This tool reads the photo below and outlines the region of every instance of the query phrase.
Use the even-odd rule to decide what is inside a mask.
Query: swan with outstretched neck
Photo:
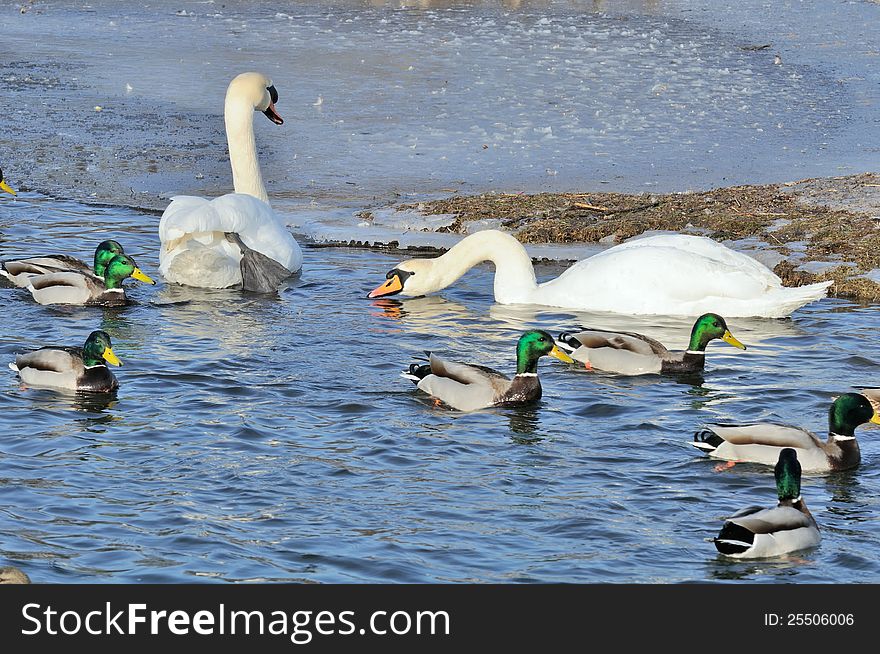
[[[472,267],[485,261],[495,265],[494,294],[496,302],[503,304],[536,304],[580,310],[622,313],[694,316],[714,312],[730,317],[784,317],[805,304],[824,297],[831,281],[797,287],[785,287],[778,276],[756,260],[705,237],[676,234],[663,234],[628,241],[574,264],[555,279],[538,284],[531,259],[522,244],[509,234],[495,230],[485,230],[467,236],[442,255],[432,259],[412,259],[401,263],[386,274],[386,282],[369,293],[368,297],[375,298],[399,294],[412,297],[428,294],[450,286]]]
[[[276,125],[284,124],[275,107],[279,95],[271,80],[258,72],[239,74],[228,86],[224,111],[227,139],[235,192],[211,200],[192,196],[175,196],[163,214],[159,228],[161,244],[159,270],[167,281],[195,287],[224,288],[239,285],[245,290],[267,293],[276,290],[281,281],[302,268],[302,253],[295,240],[270,207],[257,157],[253,121],[254,111],[261,111]]]

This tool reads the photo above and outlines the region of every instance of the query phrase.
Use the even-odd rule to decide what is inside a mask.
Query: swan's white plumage
[[[227,232],[237,233],[246,246],[276,261],[293,273],[302,267],[302,252],[291,234],[280,223],[269,205],[253,196],[234,192],[211,200],[193,196],[175,196],[160,220],[159,233],[162,244],[159,271],[169,281],[192,286],[222,288],[241,283],[240,262],[242,257],[239,247],[224,237]]]
[[[223,288],[242,283],[241,262],[244,255],[238,245],[226,238],[226,233],[236,233],[245,246],[279,263],[292,274],[300,270],[302,265],[302,253],[297,243],[269,205],[257,157],[253,121],[254,111],[266,112],[278,125],[282,122],[275,112],[270,87],[274,90],[271,80],[258,73],[243,73],[232,80],[227,90],[224,112],[227,138],[235,192],[211,200],[192,196],[175,196],[166,209],[160,222],[159,233],[162,246],[160,252],[160,271],[167,280],[189,286]]]
[[[471,267],[483,261],[492,261],[496,268],[494,287],[495,300],[502,304],[538,304],[587,311],[603,311],[630,314],[654,314],[694,316],[712,312],[729,317],[784,317],[805,304],[824,297],[830,282],[785,288],[779,277],[757,260],[705,237],[676,234],[656,235],[627,242],[576,263],[556,278],[537,285],[530,258],[521,243],[509,234],[493,229],[470,234],[444,254],[434,259],[416,259],[403,262],[396,269],[412,274],[402,281],[401,295],[418,296],[445,288],[455,281]],[[370,297],[380,297],[385,294],[380,286]]]
[[[624,243],[575,264],[557,278],[539,286],[533,293],[533,299],[554,306],[634,314],[663,314],[692,316],[713,311],[727,317],[761,316],[766,317],[782,317],[809,302],[824,297],[830,282],[798,287],[785,287],[777,275],[754,259],[707,238],[687,235],[659,235]]]

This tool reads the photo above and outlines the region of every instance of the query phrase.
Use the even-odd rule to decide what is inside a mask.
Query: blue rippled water
[[[823,531],[819,548],[784,559],[746,563],[721,560],[710,542],[725,516],[746,505],[774,503],[772,471],[743,463],[721,473],[688,444],[694,429],[711,420],[773,419],[823,430],[830,397],[855,385],[876,383],[880,364],[877,308],[828,299],[797,312],[791,320],[731,320],[732,331],[750,348],[746,353],[713,343],[702,379],[621,378],[541,361],[544,398],[535,407],[462,414],[436,407],[397,373],[426,348],[510,371],[516,337],[527,326],[558,330],[582,324],[646,331],[673,346],[685,345],[689,321],[588,314],[491,303],[491,269],[480,267],[438,296],[401,301],[363,299],[402,256],[365,250],[306,248],[304,273],[276,298],[129,283],[133,305],[122,309],[40,307],[21,291],[0,288],[0,361],[5,364],[16,352],[46,344],[79,344],[92,329],[108,330],[124,366],[116,372],[122,385],[115,400],[103,402],[23,387],[8,369],[0,378],[0,565],[15,563],[38,582],[154,582],[279,580],[313,582],[612,582],[753,581],[841,582],[876,581],[880,572],[880,446],[875,428],[862,428],[863,466],[852,472],[805,477],[803,494]],[[88,207],[28,194],[0,205],[0,257],[57,250],[89,258],[96,242],[110,236],[120,240],[147,273],[158,277],[157,216],[116,208]],[[559,273],[559,264],[537,269],[543,279]]]

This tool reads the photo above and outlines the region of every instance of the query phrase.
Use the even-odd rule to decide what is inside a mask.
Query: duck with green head
[[[60,254],[19,259],[0,262],[0,274],[19,288],[28,288],[31,278],[37,275],[64,272],[74,272],[87,275],[92,275],[103,279],[107,266],[112,258],[118,254],[125,254],[121,244],[114,240],[105,240],[98,245],[95,251],[93,268],[83,261],[74,257]]]
[[[588,329],[575,333],[562,332],[558,339],[560,347],[566,350],[574,360],[584,363],[587,369],[596,369],[626,375],[682,373],[693,373],[702,371],[704,367],[706,346],[713,340],[720,339],[742,350],[747,348],[732,335],[723,317],[714,313],[708,313],[698,317],[693,326],[689,343],[686,351],[670,351],[658,341],[644,335],[632,332],[619,332],[596,329]]]
[[[9,367],[18,373],[23,383],[30,386],[92,392],[110,392],[118,389],[118,381],[107,367],[107,363],[117,366],[123,365],[113,351],[109,335],[105,331],[95,330],[89,335],[82,347],[44,347],[16,357],[15,363],[10,363]]]
[[[801,466],[795,449],[785,448],[780,451],[775,468],[775,477],[779,504],[774,508],[748,507],[728,518],[717,537],[713,541],[720,554],[734,558],[762,558],[773,557],[813,547],[820,543],[819,528],[801,495]]]
[[[59,304],[117,306],[128,302],[122,283],[129,277],[150,284],[156,284],[153,280],[142,272],[130,256],[118,253],[110,259],[106,266],[103,279],[87,274],[70,271],[35,275],[30,278],[28,289],[38,303],[45,305]]]
[[[2,169],[0,169],[0,190],[5,192],[14,196],[17,195],[16,191],[11,188],[6,182],[3,175]]]
[[[781,448],[794,448],[804,470],[815,472],[846,469],[856,467],[860,462],[860,451],[854,429],[867,422],[880,423],[880,418],[867,398],[858,393],[847,393],[835,399],[830,408],[828,416],[829,432],[827,440],[823,441],[810,431],[798,427],[769,423],[739,424],[710,424],[696,434],[692,444],[712,457],[735,462],[752,462],[772,465],[777,459]]]
[[[542,391],[537,372],[538,360],[546,354],[569,363],[574,361],[559,349],[551,335],[544,330],[530,330],[521,335],[517,344],[517,373],[512,379],[501,373],[483,366],[454,362],[442,359],[429,352],[429,364],[412,364],[402,375],[438,401],[461,411],[471,411],[494,406],[513,406],[534,402],[541,398]]]

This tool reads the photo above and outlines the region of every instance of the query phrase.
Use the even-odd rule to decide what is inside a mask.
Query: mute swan
[[[701,316],[694,322],[689,343],[686,351],[670,351],[655,339],[633,332],[617,332],[595,329],[589,329],[573,334],[563,332],[558,338],[559,345],[575,360],[584,363],[587,369],[597,369],[625,375],[636,375],[656,373],[695,373],[704,370],[706,346],[714,339],[721,339],[737,348],[745,350],[745,346],[732,335],[723,317],[710,313]]]
[[[538,285],[531,259],[522,244],[509,234],[495,230],[487,230],[468,235],[444,254],[434,259],[414,259],[403,262],[386,274],[387,282],[369,293],[370,298],[392,295],[419,296],[442,289],[452,284],[470,268],[487,260],[495,264],[494,293],[496,302],[503,304],[539,304],[586,311],[603,311],[630,314],[654,314],[695,316],[712,311],[730,317],[783,317],[807,303],[824,297],[830,281],[798,287],[784,287],[778,276],[753,258],[730,249],[708,238],[681,234],[659,235],[628,241],[574,264],[555,279]]]
[[[429,364],[413,364],[401,375],[417,384],[418,388],[455,409],[469,411],[495,406],[517,406],[541,399],[542,389],[537,374],[537,363],[542,356],[549,355],[568,363],[575,362],[559,349],[550,334],[541,330],[530,330],[521,335],[517,344],[517,372],[512,380],[493,369],[482,366],[447,361],[429,353]]]
[[[774,470],[777,489],[778,505],[773,508],[749,507],[736,513],[725,522],[718,536],[713,540],[719,552],[733,558],[762,558],[782,555],[816,546],[820,541],[820,534],[816,523],[800,493],[801,479],[801,469],[795,449],[788,448],[781,450]]]
[[[55,388],[92,392],[112,392],[118,388],[118,382],[115,376],[107,369],[106,362],[118,367],[123,365],[113,351],[109,334],[98,329],[90,334],[82,347],[44,347],[25,354],[17,355],[15,363],[8,364],[10,368],[18,373],[22,381],[29,386]]]
[[[302,253],[297,243],[270,207],[257,158],[253,124],[253,111],[261,111],[276,125],[284,123],[275,110],[278,94],[271,80],[258,72],[238,74],[228,86],[225,103],[225,124],[235,192],[210,200],[192,196],[175,196],[164,212],[159,227],[161,245],[159,271],[169,281],[196,287],[223,288],[241,284],[243,289],[259,292],[273,292],[282,280],[301,269]]]
[[[702,450],[712,457],[736,462],[740,461],[773,464],[782,448],[788,447],[797,449],[799,458],[805,470],[822,472],[856,467],[860,462],[860,449],[854,432],[859,425],[869,422],[880,423],[880,418],[866,397],[856,393],[847,393],[837,398],[830,407],[828,416],[829,432],[827,441],[822,441],[815,435],[803,428],[769,423],[730,425],[711,424],[695,435],[692,445]]]

